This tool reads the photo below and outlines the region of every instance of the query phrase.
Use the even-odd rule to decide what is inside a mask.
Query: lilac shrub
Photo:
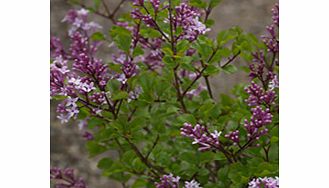
[[[109,151],[115,151],[118,155],[114,157],[103,157],[97,164],[103,175],[122,183],[123,187],[193,188],[206,187],[278,187],[278,117],[279,107],[278,100],[279,78],[278,71],[279,41],[278,37],[279,17],[279,8],[276,4],[272,10],[273,18],[272,24],[266,27],[266,33],[258,39],[253,34],[244,32],[236,26],[219,32],[216,39],[207,36],[214,22],[209,16],[220,1],[216,0],[203,1],[197,0],[187,1],[183,0],[149,1],[139,0],[123,1],[111,12],[104,2],[103,7],[95,1],[95,6],[91,7],[79,1],[72,2],[84,8],[69,11],[62,21],[69,25],[68,38],[64,45],[57,36],[51,36],[50,94],[52,100],[58,100],[57,117],[63,124],[77,123],[83,134],[90,157],[94,157]],[[235,66],[236,61],[246,62],[251,84],[240,84],[234,87],[231,95],[214,93],[210,78],[220,74],[233,74],[243,68]],[[86,187],[84,180],[75,177],[71,169],[51,168],[51,177],[56,187]],[[104,28],[92,20],[91,15],[97,15],[107,19],[113,23],[112,28]],[[131,11],[119,17],[115,13],[123,4],[131,6]],[[103,33],[104,29],[109,29],[108,35]],[[106,55],[101,55],[101,51],[106,51]]]

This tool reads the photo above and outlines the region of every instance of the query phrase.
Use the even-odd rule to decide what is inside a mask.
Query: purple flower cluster
[[[262,83],[265,88],[267,88],[271,81],[272,82],[275,78],[278,84],[278,75],[276,75],[273,71],[273,66],[279,64],[277,56],[278,56],[279,52],[279,41],[278,37],[279,25],[279,5],[277,4],[273,7],[272,12],[272,19],[273,23],[266,27],[267,34],[266,32],[266,34],[262,36],[263,41],[265,44],[267,48],[268,54],[272,54],[273,57],[271,57],[269,62],[266,57],[264,52],[260,51],[260,52],[253,53],[253,64],[250,65],[250,71],[251,71],[249,76],[253,79],[254,78],[258,78]]]
[[[139,9],[134,9],[131,13],[132,18],[142,20],[146,26],[154,28],[156,28],[156,23],[154,19],[149,14],[145,15],[142,13],[141,13]]]
[[[266,65],[266,60],[264,52],[256,52],[252,54],[253,56],[253,63],[249,65],[250,71],[249,77],[252,79],[257,78],[265,84],[273,80],[276,75],[273,72],[272,67],[268,67],[268,65]],[[274,64],[270,65],[273,66],[273,65]]]
[[[263,104],[264,104],[269,107],[272,103],[273,104],[276,97],[276,95],[274,91],[272,90],[265,91],[262,87],[258,85],[254,82],[252,80],[251,84],[244,90],[249,94],[249,98],[245,100],[247,101],[245,102],[249,105],[247,106],[257,106]]]
[[[232,131],[224,135],[226,136],[223,137],[230,139],[232,142],[233,140],[233,144],[236,145],[240,142],[240,138],[239,134],[240,134],[239,130],[234,130],[236,131]]]
[[[128,79],[134,76],[138,73],[138,67],[136,63],[129,57],[124,53],[122,52],[120,52],[118,56],[114,55],[112,57],[114,63],[117,64],[121,65],[122,74],[120,74],[116,76],[117,80],[121,82],[124,86],[125,85]]]
[[[246,118],[244,122],[244,127],[245,127],[248,133],[248,138],[253,139],[259,139],[259,137],[267,133],[269,131],[268,130],[265,126],[271,123],[273,115],[271,114],[269,109],[263,110],[262,109],[260,106],[256,106],[256,107],[251,109],[252,113],[252,115],[249,122]]]
[[[262,178],[256,178],[249,182],[248,187],[249,188],[279,188],[279,178],[277,177],[274,178],[270,177],[266,177]]]
[[[192,143],[193,144],[198,144],[199,146],[199,151],[206,151],[212,149],[216,149],[220,147],[219,137],[221,133],[216,130],[212,133],[209,132],[207,128],[207,127],[197,124],[193,127],[192,125],[188,123],[184,123],[183,127],[181,129],[181,135],[188,137],[194,140]]]
[[[189,6],[187,3],[183,2],[179,6],[175,7],[176,14],[173,18],[174,23],[174,27],[182,27],[183,31],[183,33],[177,38],[182,39],[186,39],[191,41],[195,40],[198,36],[204,34],[209,31],[210,31],[210,29],[206,27],[203,23],[199,21],[201,14],[199,10],[197,8]]]
[[[252,115],[250,121],[245,118],[244,125],[247,131],[249,140],[257,139],[268,132],[268,130],[265,126],[272,123],[272,118],[273,116],[270,111],[271,106],[275,104],[276,94],[274,89],[279,87],[278,75],[274,73],[274,65],[278,64],[276,57],[279,51],[277,35],[274,28],[279,26],[279,12],[278,4],[272,9],[273,17],[273,23],[267,27],[267,31],[270,33],[270,37],[263,37],[265,43],[267,47],[268,51],[272,56],[271,58],[267,58],[264,52],[260,51],[252,54],[254,58],[253,63],[249,66],[250,70],[249,76],[253,79],[257,78],[262,84],[262,86],[258,85],[253,80],[251,83],[245,90],[249,95],[248,99],[244,100],[249,106],[254,108],[251,109]],[[263,111],[262,105],[267,108]],[[272,60],[268,63],[268,59]]]
[[[279,6],[277,3],[272,9],[272,19],[273,23],[270,25],[266,27],[267,33],[268,34],[263,35],[262,38],[267,47],[269,52],[271,52],[275,53],[279,52],[279,42],[277,38],[277,33],[279,25]]]
[[[279,26],[279,5],[277,2],[274,7],[272,9],[272,16],[273,24],[275,24],[278,28]]]
[[[78,105],[77,104],[78,98],[74,98],[68,97],[68,98],[62,101],[57,107],[57,113],[59,113],[60,114],[56,117],[60,120],[61,120],[61,123],[66,123],[72,118],[76,118],[78,113],[79,113]]]
[[[148,51],[145,55],[144,63],[147,65],[150,70],[155,70],[155,69],[163,67],[165,65],[162,63],[162,59],[164,55],[162,51],[160,50],[162,45],[163,41],[161,38],[149,39],[141,38],[140,41],[141,44],[143,49],[148,49]]]
[[[160,182],[156,182],[155,184],[156,188],[179,188],[179,183],[180,177],[178,176],[174,177],[173,174],[168,174],[170,175],[165,175],[160,178]],[[202,188],[198,182],[193,179],[194,180],[189,181],[185,181],[185,185],[184,188]]]
[[[156,182],[155,184],[156,188],[179,188],[179,182],[180,178],[179,176],[175,177],[174,178],[173,174],[168,174],[170,175],[165,175],[160,178],[160,182]]]
[[[55,184],[55,188],[87,188],[87,186],[85,182],[82,178],[79,178],[75,177],[74,172],[74,170],[70,168],[62,169],[55,167],[54,167],[50,169],[50,176],[51,180],[53,180]]]
[[[51,55],[53,62],[50,67],[50,89],[51,96],[67,96],[67,98],[58,105],[57,110],[59,114],[58,118],[60,119],[62,123],[67,123],[71,118],[75,118],[79,112],[79,108],[77,103],[82,97],[86,101],[91,101],[98,104],[90,107],[92,112],[100,115],[101,109],[100,105],[104,103],[104,92],[96,92],[97,88],[103,91],[110,77],[107,66],[102,63],[101,59],[96,58],[95,54],[100,44],[99,42],[90,43],[89,35],[94,29],[99,28],[96,23],[91,22],[87,22],[88,11],[82,9],[80,10],[70,10],[63,20],[72,25],[69,34],[71,42],[69,50],[65,51],[64,47],[58,38],[54,37],[51,38]],[[68,63],[68,62],[73,60],[72,69],[70,69]]]
[[[174,28],[181,27],[183,31],[177,38],[176,40],[185,39],[192,41],[196,39],[200,35],[202,35],[211,30],[205,26],[200,20],[201,15],[201,11],[198,9],[187,4],[187,2],[183,2],[174,8],[176,14],[168,15],[168,19],[164,22],[170,22],[170,17],[172,17],[172,24]],[[134,9],[131,14],[132,18],[142,20],[148,27],[152,27],[158,29],[155,21],[149,13],[145,15],[138,9]],[[160,0],[150,0],[155,13],[157,13],[159,9],[160,4]],[[142,0],[134,0],[132,5],[139,6],[145,8],[144,1]]]
[[[70,10],[67,14],[62,21],[62,22],[66,22],[72,25],[69,31],[69,35],[71,36],[78,30],[82,30],[89,33],[95,31],[93,30],[102,28],[100,25],[94,22],[87,22],[88,15],[89,11],[85,9],[81,9],[77,11],[75,10]]]

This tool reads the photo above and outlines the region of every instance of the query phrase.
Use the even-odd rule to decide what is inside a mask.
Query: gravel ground
[[[84,141],[81,136],[81,132],[75,124],[61,125],[57,119],[55,109],[56,103],[51,102],[51,117],[50,121],[51,131],[51,157],[50,161],[52,166],[65,167],[71,167],[77,169],[79,175],[85,178],[90,188],[117,188],[122,187],[118,183],[111,181],[104,177],[102,177],[96,166],[99,158],[89,159],[84,147]],[[213,12],[211,17],[217,21],[210,34],[213,38],[217,32],[238,25],[247,32],[253,33],[257,36],[261,35],[264,31],[265,26],[271,22],[271,15],[270,11],[272,6],[277,1],[273,0],[224,0]],[[73,8],[63,0],[51,0],[51,34],[63,38],[67,37],[65,32],[68,28],[61,21],[68,9]],[[234,84],[247,81],[245,73],[241,72],[231,75],[222,74],[211,79],[211,83],[213,84],[215,97],[220,93],[226,93],[231,89]],[[111,26],[110,22],[99,17],[94,18],[103,25],[106,31]],[[110,8],[117,4],[118,0],[107,0]],[[103,54],[104,58],[108,58],[111,54],[104,51]],[[127,10],[129,6],[124,6],[121,10]],[[237,62],[238,64],[242,64],[244,62]],[[110,153],[104,155],[114,155]]]

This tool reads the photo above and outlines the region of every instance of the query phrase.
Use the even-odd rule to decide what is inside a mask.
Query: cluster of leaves
[[[221,74],[232,74],[247,68],[235,67],[234,62],[239,58],[247,62],[252,60],[252,52],[259,50],[266,50],[266,45],[251,34],[243,32],[240,28],[236,27],[219,32],[215,40],[201,33],[193,40],[183,39],[175,40],[175,36],[179,36],[183,31],[181,27],[173,28],[170,17],[175,15],[174,7],[179,6],[180,0],[170,0],[160,4],[159,11],[155,11],[150,1],[143,1],[143,6],[132,5],[134,9],[138,9],[143,15],[150,15],[157,25],[151,27],[141,19],[134,18],[129,14],[122,15],[115,23],[125,23],[130,27],[138,28],[140,37],[150,40],[161,39],[161,53],[162,65],[152,70],[143,60],[134,62],[138,67],[138,73],[130,78],[123,84],[117,79],[110,79],[107,84],[105,90],[111,93],[110,99],[114,108],[114,113],[104,110],[101,114],[96,116],[87,108],[81,108],[77,118],[87,122],[87,128],[94,136],[85,144],[91,158],[109,151],[117,151],[117,158],[105,157],[99,161],[98,166],[102,171],[103,175],[123,183],[124,186],[129,182],[133,188],[146,187],[154,187],[154,183],[163,175],[172,173],[185,181],[196,180],[204,187],[245,187],[253,177],[278,176],[278,125],[278,112],[273,113],[273,121],[268,127],[270,131],[267,135],[260,138],[257,146],[241,149],[223,136],[219,137],[224,148],[235,157],[230,159],[223,153],[215,150],[199,151],[197,145],[192,145],[190,139],[182,136],[180,130],[184,123],[207,125],[209,130],[216,130],[221,131],[225,134],[233,130],[240,130],[241,143],[247,142],[247,133],[243,127],[243,121],[251,116],[250,108],[245,101],[249,95],[244,91],[245,83],[235,86],[231,95],[219,94],[213,94],[209,78]],[[135,43],[134,31],[121,24],[117,24],[110,29],[108,34],[97,32],[90,36],[90,40],[106,42],[107,38],[111,38],[115,45],[127,58],[136,59],[147,55],[152,49],[145,49],[141,43]],[[214,20],[208,18],[213,8],[219,4],[220,0],[191,0],[188,4],[202,12],[202,21],[208,29],[214,24]],[[115,62],[107,62],[108,69],[119,73],[123,73],[122,65]],[[201,84],[205,84],[205,88],[195,95],[189,95],[193,90],[197,90]],[[131,98],[130,93],[140,87],[142,92],[136,97]],[[88,9],[96,13],[101,1],[95,1],[95,7]],[[181,76],[182,71],[195,75],[192,78]],[[191,55],[187,55],[190,51],[194,51]]]

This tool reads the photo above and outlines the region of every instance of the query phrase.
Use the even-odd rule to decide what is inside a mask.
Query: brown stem
[[[159,140],[159,134],[158,134],[155,141],[154,142],[151,148],[147,154],[145,158],[148,159],[149,156],[157,144]]]
[[[207,68],[207,64],[205,64],[201,59],[201,63],[203,67],[201,71],[198,71],[198,74],[190,84],[184,91],[182,95],[184,97],[186,94],[195,83],[198,79],[200,79],[203,73],[206,69]],[[207,86],[209,94],[211,97],[212,98],[213,98],[212,95],[213,97],[211,90],[209,82],[208,78],[207,79],[205,75],[205,79],[208,80],[207,82],[206,80],[206,84],[208,82]],[[208,63],[212,60],[216,53],[218,49],[215,49],[209,58],[207,62]]]
[[[104,0],[101,0],[101,1],[108,16],[110,16],[110,14],[111,14],[107,5]]]
[[[123,136],[133,150],[137,156],[149,169],[155,176],[159,178],[160,177],[157,171],[155,171],[155,167],[149,162],[147,158],[144,157],[135,144],[132,143],[128,137],[124,136]]]
[[[241,52],[240,50],[239,52],[229,59],[225,64],[221,66],[221,68],[225,68],[226,66],[232,62],[233,62],[233,61],[237,56],[238,58],[238,56]]]
[[[207,67],[204,67],[194,79],[190,84],[184,91],[182,94],[182,96],[185,96],[186,94],[189,90],[195,83],[202,75],[202,74],[205,70]]]
[[[266,149],[266,146],[263,147],[263,149],[265,153],[265,161],[269,162],[269,152],[271,145],[269,145]]]
[[[238,154],[239,154],[244,150],[251,144],[253,144],[251,143],[255,140],[251,138],[247,141],[249,142],[247,142],[241,147],[240,148],[234,155],[234,156],[238,156]]]
[[[213,99],[213,97],[212,90],[210,85],[208,76],[204,76],[204,77],[206,84],[209,96]]]
[[[121,0],[114,10],[113,9],[112,15],[111,13],[109,17],[112,19],[114,19],[115,16],[118,11],[122,5],[125,1],[126,0]]]

